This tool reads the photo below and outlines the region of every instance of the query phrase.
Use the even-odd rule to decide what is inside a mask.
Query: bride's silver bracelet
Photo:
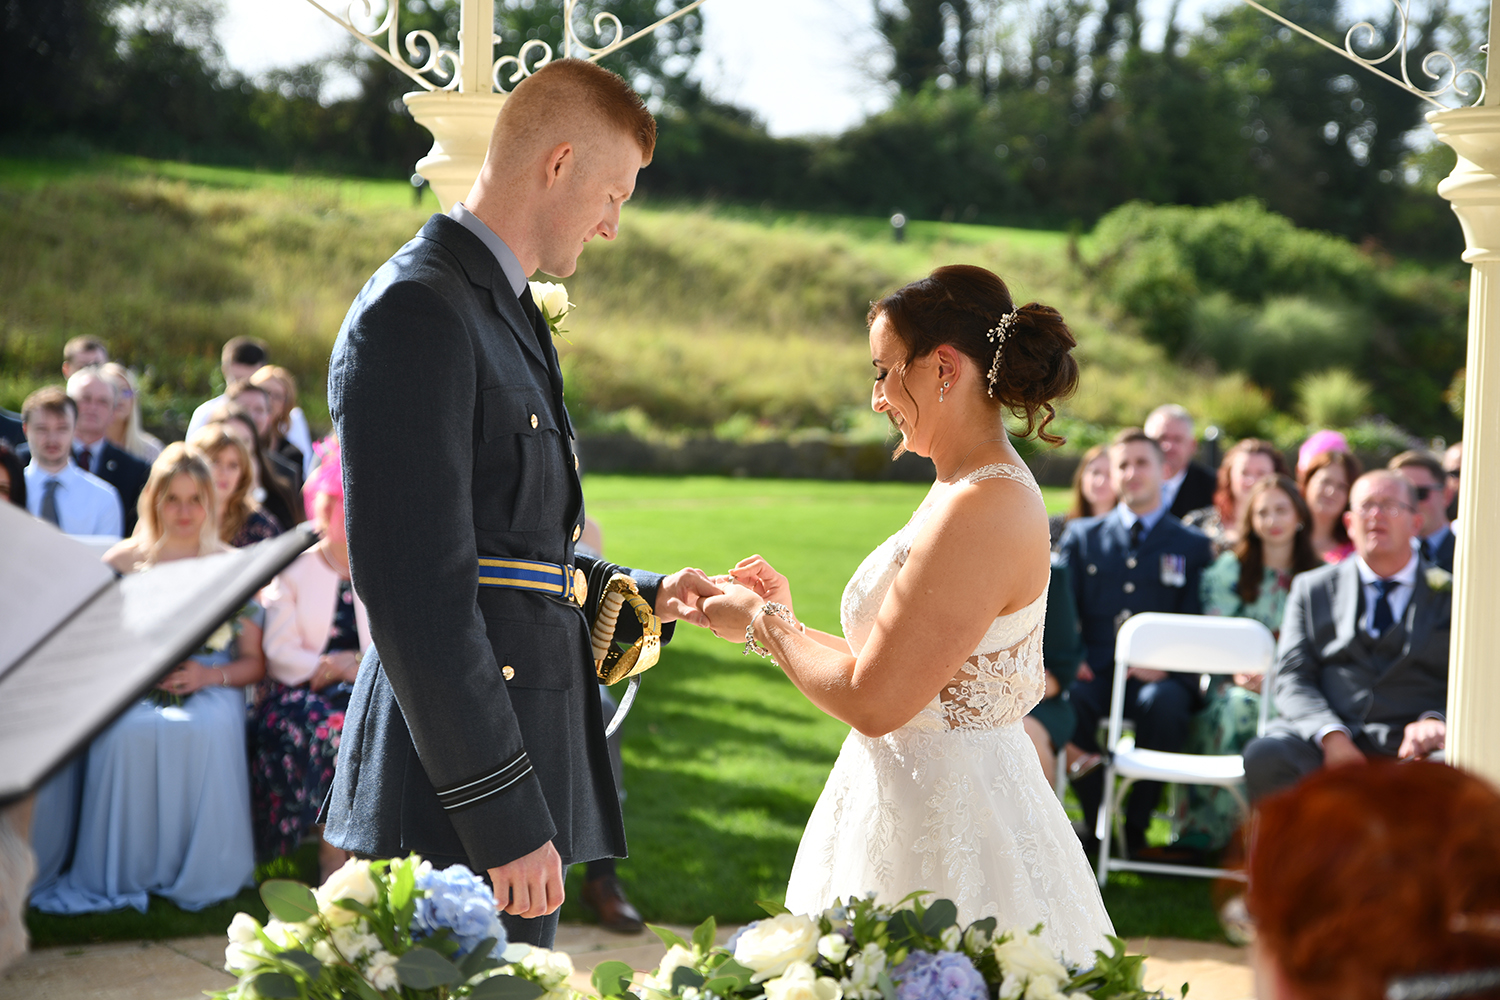
[[[766,614],[782,619],[794,628],[805,634],[805,626],[795,620],[790,609],[786,606],[775,602],[767,602],[753,615],[746,629],[746,641],[743,655],[748,655],[753,652],[762,657],[769,658],[773,655],[770,651],[759,645],[754,636],[753,629],[755,620],[761,615]]]

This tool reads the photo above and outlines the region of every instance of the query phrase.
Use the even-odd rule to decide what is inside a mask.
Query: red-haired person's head
[[[1256,925],[1258,996],[1266,1000],[1385,1000],[1389,996],[1500,997],[1500,792],[1480,778],[1443,764],[1373,762],[1368,765],[1319,770],[1293,788],[1259,803],[1250,846],[1248,906]],[[1490,987],[1464,992],[1400,992],[1415,981],[1459,983],[1458,973],[1496,972]]]

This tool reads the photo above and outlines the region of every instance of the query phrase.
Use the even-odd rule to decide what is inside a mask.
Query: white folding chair
[[[1110,871],[1128,870],[1177,875],[1243,878],[1243,874],[1222,869],[1139,861],[1110,856],[1110,839],[1118,825],[1123,856],[1123,824],[1116,822],[1128,792],[1137,780],[1227,787],[1244,810],[1242,757],[1238,755],[1193,755],[1136,748],[1133,737],[1121,738],[1127,672],[1132,667],[1196,674],[1247,674],[1264,676],[1257,733],[1263,736],[1267,722],[1275,658],[1275,641],[1269,629],[1252,619],[1142,612],[1127,619],[1117,635],[1112,696],[1108,727],[1104,789],[1095,832],[1100,844],[1097,874],[1100,887],[1105,886]]]

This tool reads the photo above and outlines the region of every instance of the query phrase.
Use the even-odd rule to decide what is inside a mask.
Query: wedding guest
[[[0,502],[8,502],[23,509],[27,509],[27,494],[24,467],[20,460],[8,443],[0,440]]]
[[[99,366],[100,374],[111,382],[116,391],[116,404],[112,422],[105,435],[110,441],[135,457],[150,463],[160,454],[164,443],[143,429],[139,402],[139,384],[134,371],[112,361]]]
[[[1444,487],[1447,515],[1450,521],[1457,521],[1458,496],[1462,462],[1463,442],[1455,442],[1446,449],[1441,462],[1445,473]]]
[[[149,474],[150,466],[109,441],[106,434],[113,421],[116,401],[114,385],[103,376],[98,367],[77,370],[68,380],[67,391],[78,407],[73,445],[75,461],[82,471],[93,474],[116,488],[122,507],[124,533],[133,532],[137,519],[137,502]]]
[[[306,419],[297,403],[297,381],[291,372],[279,366],[267,364],[250,377],[251,384],[266,391],[271,405],[271,417],[265,437],[267,450],[279,454],[299,470],[299,481],[305,481],[311,473],[314,463],[313,445]]]
[[[1086,753],[1102,753],[1096,737],[1099,720],[1109,713],[1113,691],[1115,637],[1120,625],[1134,613],[1151,611],[1197,615],[1201,609],[1199,583],[1202,572],[1213,560],[1208,538],[1171,516],[1161,502],[1161,454],[1158,444],[1137,427],[1122,430],[1108,447],[1114,486],[1121,502],[1106,516],[1075,521],[1065,530],[1060,550],[1070,576],[1086,649],[1087,679],[1082,668],[1069,693],[1079,720],[1073,742]],[[1177,752],[1186,738],[1198,686],[1198,678],[1132,666],[1126,685],[1126,713],[1136,721],[1138,744],[1145,748]],[[1129,853],[1137,856],[1144,849],[1145,833],[1162,788],[1158,782],[1139,782],[1132,791],[1125,810],[1125,832]],[[1103,791],[1102,775],[1094,773],[1075,780],[1074,787],[1086,817],[1085,847],[1092,848],[1092,832]]]
[[[210,423],[189,436],[188,444],[203,454],[210,466],[214,479],[217,519],[220,540],[233,548],[241,548],[281,534],[283,529],[279,522],[262,508],[252,495],[252,460],[249,450],[241,439],[230,432],[224,424]]]
[[[1297,477],[1299,481],[1314,459],[1329,451],[1353,454],[1344,435],[1336,431],[1326,429],[1315,432],[1307,438],[1299,448],[1297,467]]]
[[[1266,1000],[1386,1000],[1391,997],[1500,997],[1500,851],[1500,793],[1481,777],[1439,763],[1416,762],[1401,766],[1378,765],[1324,771],[1259,806],[1249,861],[1249,909],[1257,929],[1252,957],[1257,979],[1255,995]]]
[[[1349,489],[1363,471],[1357,458],[1346,451],[1328,450],[1318,454],[1298,469],[1298,485],[1313,518],[1310,541],[1315,552],[1327,563],[1339,563],[1353,553],[1354,547],[1348,532],[1345,516],[1349,509]]]
[[[63,353],[62,374],[65,380],[71,378],[73,374],[85,368],[102,365],[110,360],[107,347],[103,341],[96,337],[87,335],[80,335],[70,339],[64,344]]]
[[[1243,753],[1246,787],[1252,802],[1292,784],[1320,768],[1362,763],[1374,758],[1411,759],[1444,749],[1453,577],[1427,562],[1411,547],[1417,523],[1412,486],[1400,473],[1378,469],[1359,478],[1351,491],[1352,509],[1345,517],[1356,547],[1355,557],[1298,576],[1292,583],[1278,648],[1275,700],[1279,715],[1263,737],[1250,741]]]
[[[1149,414],[1143,427],[1146,434],[1157,442],[1163,453],[1163,504],[1173,516],[1181,518],[1190,512],[1211,505],[1214,497],[1215,476],[1213,471],[1195,460],[1198,445],[1194,421],[1189,411],[1177,404],[1163,404]]]
[[[230,401],[222,401],[214,411],[215,421],[221,423],[246,446],[250,453],[253,479],[252,496],[284,528],[299,524],[306,519],[301,495],[293,486],[267,459],[253,417],[242,408]]]
[[[77,406],[60,387],[52,386],[34,391],[23,403],[23,422],[31,461],[24,471],[29,513],[57,526],[67,534],[112,536],[118,538],[123,534],[123,513],[118,493],[113,486],[82,470],[74,463],[72,454]]]
[[[1417,544],[1423,558],[1451,573],[1453,569],[1456,539],[1446,512],[1446,497],[1443,489],[1445,474],[1441,461],[1430,452],[1411,450],[1399,454],[1389,461],[1387,468],[1398,472],[1410,482],[1413,488],[1419,522]]]
[[[221,371],[226,387],[238,380],[247,379],[269,361],[265,342],[257,338],[238,336],[226,341],[221,352]],[[223,394],[210,399],[199,405],[191,416],[187,429],[189,433],[214,420],[214,413],[219,404],[226,400]]]
[[[1251,489],[1238,529],[1239,541],[1204,572],[1200,587],[1204,614],[1255,619],[1279,636],[1290,584],[1296,575],[1324,565],[1310,545],[1311,515],[1293,480],[1285,476],[1263,478]],[[1184,752],[1219,755],[1240,753],[1257,732],[1263,678],[1258,675],[1213,676],[1203,708],[1194,716]],[[1237,801],[1226,789],[1209,786],[1189,786],[1187,812],[1177,843],[1210,853],[1225,848],[1243,820]]]
[[[132,706],[39,793],[32,837],[37,845],[65,845],[70,849],[39,852],[39,876],[30,902],[45,913],[71,914],[132,907],[144,913],[153,894],[192,912],[232,897],[252,882],[254,863],[245,736],[245,688],[264,676],[259,609],[252,604],[237,614],[157,685],[153,694]],[[140,530],[107,552],[104,560],[121,573],[149,572],[164,563],[210,555],[224,549],[218,538],[211,472],[201,456],[181,442],[169,444],[155,462],[142,496]]]
[[[330,443],[303,493],[321,537],[264,588],[261,597],[266,612],[265,649],[268,676],[260,687],[251,720],[251,792],[259,857],[265,859],[290,854],[308,834],[318,841],[320,866],[324,879],[347,860],[347,853],[324,842],[316,817],[331,785],[348,697],[370,639],[367,613],[350,583],[341,466],[336,443]]]
[[[1193,511],[1183,519],[1185,523],[1204,532],[1214,544],[1215,552],[1222,552],[1234,546],[1238,539],[1237,530],[1250,489],[1264,477],[1287,474],[1285,460],[1271,442],[1253,438],[1246,438],[1238,442],[1227,451],[1219,467],[1212,506]]]
[[[260,444],[264,464],[269,468],[274,468],[281,478],[289,484],[293,494],[299,494],[304,480],[301,461],[292,461],[272,449],[270,444],[272,431],[273,412],[270,394],[263,386],[256,385],[245,379],[230,384],[226,389],[224,396],[226,403],[242,407],[252,418]]]
[[[1072,502],[1066,513],[1049,516],[1049,531],[1054,550],[1069,522],[1083,518],[1101,516],[1113,509],[1118,500],[1111,482],[1110,467],[1106,446],[1101,444],[1092,447],[1085,452],[1074,472],[1071,490]]]

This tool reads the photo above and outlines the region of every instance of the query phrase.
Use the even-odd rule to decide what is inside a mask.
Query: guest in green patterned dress
[[[1291,579],[1298,574],[1325,564],[1311,546],[1311,514],[1294,481],[1283,474],[1261,479],[1247,494],[1237,528],[1237,543],[1204,572],[1200,583],[1204,614],[1252,618],[1279,635]],[[1237,754],[1256,733],[1262,677],[1242,675],[1231,677],[1215,676],[1204,707],[1194,718],[1184,752],[1204,754]],[[1227,790],[1208,786],[1189,786],[1187,814],[1177,843],[1210,853],[1226,846],[1243,819],[1236,800]]]

